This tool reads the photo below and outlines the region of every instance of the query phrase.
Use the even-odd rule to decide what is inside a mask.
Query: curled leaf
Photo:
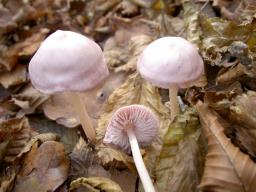
[[[37,144],[42,143],[48,141],[58,141],[60,139],[56,134],[50,133],[43,133],[45,134],[40,134],[33,137],[27,144],[23,149],[18,155],[17,157],[19,158],[21,157],[31,150],[31,148],[36,142]]]
[[[87,178],[79,178],[71,182],[69,190],[72,191],[82,186],[83,186],[89,190],[93,192],[98,192],[102,191],[109,192],[122,192],[122,190],[118,184],[111,180],[106,178],[98,177],[91,177]]]
[[[204,172],[201,182],[200,187],[202,190],[213,191],[221,191],[254,192],[256,185],[255,181],[256,177],[256,165],[249,157],[249,156],[241,152],[238,148],[234,146],[224,133],[224,128],[221,123],[218,115],[205,104],[199,101],[196,105],[200,118],[201,123],[203,127],[204,132],[208,140],[208,153],[206,157],[206,160]]]
[[[32,136],[32,131],[31,129],[27,118],[23,118],[19,119],[17,118],[16,118],[0,122],[0,142],[4,142],[5,143],[4,147],[2,144],[4,143],[1,143],[2,148],[1,151],[4,150],[3,157],[4,155],[4,160],[8,162],[13,162],[16,158],[18,154],[22,151]]]
[[[12,86],[19,85],[26,82],[27,78],[27,76],[26,67],[23,65],[18,65],[10,72],[4,72],[0,73],[0,83],[3,87],[8,88]]]
[[[20,117],[24,116],[25,114],[29,114],[34,113],[36,109],[40,106],[47,100],[49,96],[41,94],[41,93],[34,88],[33,88],[31,84],[29,84],[25,87],[17,94],[12,95],[12,102],[16,105],[20,107],[21,109],[18,111],[17,116]]]

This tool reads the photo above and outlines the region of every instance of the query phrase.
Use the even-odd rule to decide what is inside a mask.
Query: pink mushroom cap
[[[103,56],[102,50],[95,42],[84,36],[78,33],[67,31],[57,30],[45,39],[29,63],[29,73],[33,86],[40,91],[47,94],[66,91],[85,91],[94,88],[104,80],[108,76],[109,72]]]
[[[142,105],[131,105],[120,108],[115,112],[110,121],[107,128],[105,136],[103,141],[105,144],[109,144],[113,146],[126,152],[130,152],[130,145],[128,136],[126,132],[127,129],[133,129],[138,142],[141,146],[145,146],[150,145],[156,136],[158,127],[159,127],[159,123],[158,119],[150,109]]]
[[[164,37],[154,41],[147,46],[142,53],[139,58],[137,64],[137,69],[143,78],[150,82],[155,86],[167,89],[172,86],[176,86],[180,88],[185,88],[191,86],[200,76],[204,70],[204,66],[203,61],[197,50],[195,46],[188,41],[180,37]]]

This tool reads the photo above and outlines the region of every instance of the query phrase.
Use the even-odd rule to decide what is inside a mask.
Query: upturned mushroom
[[[144,164],[140,151],[139,146],[145,146],[150,145],[156,136],[158,127],[159,127],[159,122],[157,118],[150,109],[142,105],[132,105],[119,108],[112,117],[108,125],[105,136],[103,142],[109,144],[126,152],[132,151],[133,158],[140,178],[143,186],[146,192],[154,192],[155,190],[152,182],[148,172]]]
[[[204,70],[204,63],[195,46],[188,41],[180,37],[164,37],[154,41],[147,46],[139,57],[137,64],[137,69],[143,78],[150,82],[155,86],[166,89],[169,89],[169,93],[171,112],[171,120],[173,120],[178,112],[180,111],[177,96],[179,88],[187,88],[193,85],[198,79],[202,74]]]
[[[107,66],[104,60],[103,54],[101,49],[95,42],[84,36],[75,32],[58,30],[45,39],[29,63],[29,73],[31,81],[34,87],[43,93],[47,94],[51,94],[59,92],[67,92],[70,100],[73,104],[76,112],[80,119],[84,132],[91,141],[95,140],[95,132],[88,114],[79,92],[86,91],[94,88],[102,83],[108,75],[109,73]]]

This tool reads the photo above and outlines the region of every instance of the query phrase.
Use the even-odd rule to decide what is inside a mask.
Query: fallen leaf
[[[11,192],[13,188],[15,181],[16,176],[16,172],[14,167],[10,167],[6,170],[4,170],[0,176],[0,191],[3,192]]]
[[[109,179],[100,177],[91,177],[87,178],[79,178],[71,182],[69,190],[72,191],[82,186],[89,190],[89,191],[96,192],[104,191],[107,192],[122,192],[122,190],[118,184]]]
[[[256,159],[256,128],[255,124],[256,120],[256,113],[255,109],[256,101],[256,93],[250,90],[247,94],[243,94],[236,97],[232,102],[230,106],[229,121],[231,124],[230,126],[234,129],[234,133],[231,134],[235,138],[234,142],[245,152],[249,154],[252,158]]]
[[[32,128],[31,130],[27,117],[26,119],[25,117],[20,119],[16,118],[11,119],[3,121],[0,122],[0,140],[1,144],[5,143],[5,148],[1,150],[4,150],[4,160],[7,162],[13,162],[17,157],[17,155],[21,152],[28,142],[32,136]]]
[[[202,34],[199,17],[199,10],[197,9],[196,8],[190,0],[182,0],[182,4],[184,11],[185,22],[186,32],[187,33],[186,36],[187,40],[196,45],[197,45],[199,48],[201,44],[201,40],[200,38]]]
[[[121,171],[114,169],[112,169],[111,171],[110,169],[111,179],[114,181],[119,184],[123,192],[134,192],[136,189],[136,182],[138,177],[133,173],[132,173],[127,169]]]
[[[90,146],[91,145],[86,144],[84,140],[80,137],[79,141],[78,142],[70,155],[70,162],[71,162],[70,166],[69,175],[71,176],[72,180],[76,179],[80,177],[86,177],[99,176],[106,177],[109,175],[100,164],[99,160],[95,152]]]
[[[199,129],[200,125],[199,123],[199,119],[196,112],[193,108],[187,108],[186,111],[178,115],[173,123],[169,127],[168,131],[163,139],[163,146],[160,155],[157,160],[155,170],[156,180],[155,184],[158,191],[165,192],[169,192],[171,187],[171,192],[193,191],[197,191],[197,185],[199,184],[202,168],[202,151],[200,152],[199,142],[198,142],[201,131]]]
[[[6,8],[2,7],[0,7],[0,33],[1,37],[2,35],[11,31],[16,27],[17,27],[17,24],[16,23],[12,21],[12,15],[10,11]]]
[[[12,86],[19,85],[25,83],[27,80],[27,71],[26,66],[22,65],[17,65],[12,71],[8,72],[1,72],[0,75],[0,83],[4,88],[8,88]]]
[[[69,166],[69,161],[65,153],[64,145],[58,142],[54,141],[47,141],[39,145],[35,143],[31,148],[29,152],[24,156],[23,161],[23,165],[17,176],[15,186],[13,191],[16,192],[23,191],[32,192],[36,191],[41,192],[50,191],[54,191],[67,179]]]
[[[249,157],[249,156],[241,152],[238,148],[234,146],[224,133],[224,128],[221,124],[219,120],[219,116],[205,104],[199,101],[196,105],[200,118],[200,121],[203,127],[204,132],[208,140],[208,153],[206,157],[205,167],[203,176],[201,182],[200,187],[202,190],[213,191],[235,191],[239,192],[244,191],[249,192],[253,192],[256,186],[255,180],[256,178],[256,165]]]
[[[11,100],[13,103],[21,108],[18,112],[16,116],[21,117],[27,114],[31,114],[35,112],[35,110],[45,102],[50,97],[48,96],[43,94],[38,91],[30,84],[29,84],[23,88],[18,94],[13,94],[12,96],[12,100]]]
[[[137,60],[139,56],[149,43],[153,41],[153,39],[151,36],[143,35],[132,36],[131,38],[128,45],[129,46],[130,54],[131,54],[130,58],[127,62],[126,64],[119,66],[114,69],[116,72],[123,71],[129,72],[130,71],[134,71],[136,70]]]

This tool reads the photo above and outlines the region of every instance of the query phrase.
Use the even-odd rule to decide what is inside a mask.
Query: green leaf
[[[156,186],[158,191],[165,192],[169,192],[171,188],[171,192],[195,191],[200,180],[201,164],[201,156],[198,144],[199,137],[201,133],[199,121],[198,116],[194,108],[189,108],[183,113],[178,115],[175,120],[170,126],[167,133],[164,137],[164,144],[160,155],[158,160],[156,164],[155,172],[156,176]]]

